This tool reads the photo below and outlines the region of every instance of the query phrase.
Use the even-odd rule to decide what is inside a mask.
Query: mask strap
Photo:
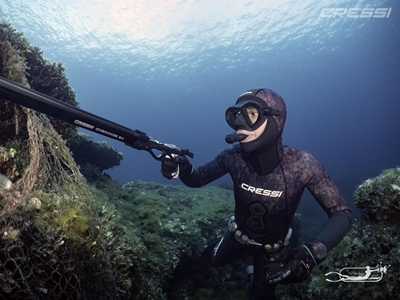
[[[283,117],[287,114],[286,113],[276,109],[270,107],[266,109],[270,114],[278,116]]]

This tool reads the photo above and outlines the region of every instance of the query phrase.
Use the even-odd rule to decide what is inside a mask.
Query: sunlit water
[[[261,63],[278,58],[280,53],[272,53],[272,50],[283,50],[293,43],[303,45],[303,50],[312,54],[323,49],[335,50],[338,45],[327,45],[323,42],[342,28],[346,29],[338,34],[348,36],[353,34],[353,27],[363,26],[364,21],[348,18],[321,18],[322,9],[337,7],[379,7],[385,1],[263,1],[233,1],[225,0],[179,1],[83,0],[55,1],[33,0],[0,0],[1,15],[25,33],[33,44],[40,46],[49,58],[78,61],[84,65],[111,68],[118,74],[129,74],[150,79],[160,74],[171,77],[185,74],[199,72],[198,67],[211,62],[220,64],[225,68],[232,69],[249,68],[254,62]]]
[[[49,60],[63,62],[67,69],[66,73],[82,108],[134,129],[139,129],[164,142],[174,143],[195,153],[194,164],[198,165],[212,158],[226,146],[224,138],[231,130],[224,122],[224,110],[234,102],[241,92],[256,85],[275,89],[284,97],[288,106],[288,121],[284,133],[284,142],[297,148],[309,151],[322,161],[334,178],[351,194],[355,186],[367,177],[379,174],[381,170],[399,164],[399,133],[390,129],[400,127],[399,118],[391,113],[399,111],[398,98],[400,35],[398,1],[255,1],[205,0],[196,1],[90,0],[0,0],[0,16],[25,34],[32,45],[40,47]],[[159,172],[159,164],[148,155],[126,147],[116,142],[108,141],[126,155],[121,167],[110,171],[115,178],[123,182],[139,179],[165,182]],[[389,18],[364,18],[347,16],[326,18],[322,15],[324,9],[379,8],[392,8]],[[107,139],[97,135],[96,140]]]

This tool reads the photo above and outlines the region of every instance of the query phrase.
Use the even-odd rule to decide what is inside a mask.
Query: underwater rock
[[[3,21],[0,24],[0,56],[2,59],[0,63],[0,75],[5,77],[10,80],[21,83],[26,86],[28,85],[33,89],[48,95],[68,104],[78,107],[75,93],[69,85],[68,80],[65,75],[65,69],[60,62],[56,64],[43,57],[43,52],[40,48],[32,46],[30,44],[23,34],[16,31],[11,25]],[[54,118],[49,118],[55,130],[67,141],[74,137],[77,131],[77,127]],[[14,105],[5,104],[2,100],[0,117],[1,121],[10,120],[9,116],[14,114]],[[13,127],[14,119],[7,123],[7,128],[2,128],[2,133],[7,135],[0,138],[5,141],[15,134]],[[20,116],[19,124],[24,124],[23,116]]]
[[[234,278],[239,278],[238,272],[231,269],[225,270],[212,270],[207,261],[202,255],[207,246],[217,241],[227,229],[227,218],[233,213],[233,192],[216,187],[209,187],[196,190],[181,186],[164,185],[152,182],[134,181],[121,186],[111,182],[101,190],[109,196],[105,203],[96,196],[96,202],[101,206],[100,217],[105,220],[102,224],[109,224],[113,222],[114,226],[107,225],[107,231],[104,238],[108,241],[109,251],[113,266],[116,271],[117,284],[120,289],[129,288],[123,292],[127,296],[121,295],[121,299],[171,299],[178,300],[188,299],[189,295],[199,288],[220,285],[220,274],[225,279],[228,275]],[[233,285],[243,285],[243,276],[240,281],[232,280]],[[226,285],[226,294],[229,295],[228,290],[232,285]]]
[[[364,216],[370,220],[377,220],[393,221],[397,222],[400,221],[400,167],[399,167],[386,170],[380,175],[373,179],[368,179],[358,187],[354,194],[354,205],[363,210]]]
[[[0,75],[8,79],[46,94],[74,106],[78,106],[76,99],[75,93],[69,85],[65,73],[65,69],[60,62],[56,64],[44,58],[41,50],[37,47],[32,47],[22,33],[18,32],[8,22],[0,21]],[[8,160],[6,164],[0,166],[0,171],[10,178],[14,183],[20,178],[29,163],[28,141],[27,117],[26,113],[22,107],[2,98],[0,102],[0,144],[6,152],[17,149],[18,155]],[[77,127],[50,117],[52,126],[63,139],[68,141],[76,135]]]
[[[120,299],[169,299],[174,300],[195,299],[222,300],[245,299],[248,291],[246,267],[253,262],[249,253],[243,253],[242,257],[223,268],[212,268],[209,262],[213,245],[223,236],[228,226],[227,221],[234,211],[233,190],[212,186],[194,189],[179,185],[166,185],[138,180],[126,183],[122,186],[112,181],[102,188],[102,192],[108,195],[108,200],[102,199],[98,193],[96,199],[105,230],[105,238],[108,242],[109,251],[114,270],[116,270],[117,286],[126,293]],[[297,233],[301,224],[301,217],[297,213],[293,225]],[[297,239],[294,234],[291,243],[295,243]]]
[[[66,142],[76,135],[77,127],[47,117],[0,98],[0,172],[15,182],[11,190],[0,190],[0,298],[12,300],[39,299],[118,299],[114,276],[112,272],[100,222],[87,184],[66,146]],[[27,39],[8,24],[0,21],[0,75],[27,87],[35,89],[76,107],[75,93],[69,86],[61,63],[55,64],[43,58],[41,49],[35,47],[31,47]],[[3,189],[9,187],[11,182],[2,178]],[[162,299],[157,297],[147,299]]]
[[[69,141],[68,145],[76,162],[81,167],[81,172],[89,182],[94,182],[100,178],[103,171],[119,165],[121,160],[123,159],[123,154],[115,149],[114,147],[108,146],[106,142],[96,142],[93,138],[86,134],[79,132],[73,139]]]

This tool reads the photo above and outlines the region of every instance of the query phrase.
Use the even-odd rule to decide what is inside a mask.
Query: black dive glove
[[[313,268],[320,263],[326,258],[327,252],[326,246],[321,242],[317,240],[312,240],[301,247],[272,255],[269,261],[272,264],[265,266],[264,271],[268,283],[273,284],[278,282],[282,284],[293,283],[300,283],[307,279]],[[273,272],[269,271],[272,269],[276,269],[276,264],[283,264],[283,266],[279,271]]]
[[[168,157],[166,157],[162,160],[161,167],[161,172],[164,177],[168,179],[176,178],[179,176],[187,176],[191,174],[192,170],[192,165],[186,157],[187,156],[173,156],[172,158]]]

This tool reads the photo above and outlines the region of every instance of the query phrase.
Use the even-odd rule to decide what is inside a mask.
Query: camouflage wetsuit
[[[254,282],[252,288],[252,299],[274,299],[275,282],[299,282],[306,279],[314,266],[324,260],[328,251],[337,245],[348,231],[351,223],[351,211],[338,189],[322,166],[311,154],[283,145],[281,136],[286,119],[286,105],[280,95],[270,89],[253,89],[245,92],[238,98],[236,105],[228,108],[226,115],[227,122],[235,130],[234,134],[228,136],[226,140],[230,143],[241,141],[240,145],[234,145],[224,150],[213,160],[197,168],[193,168],[189,161],[184,157],[178,157],[171,161],[163,161],[162,172],[165,177],[171,178],[171,172],[179,165],[181,171],[180,178],[188,187],[201,187],[229,173],[234,184],[236,232],[228,231],[213,250],[212,263],[218,267],[226,264],[233,254],[248,247],[254,250]],[[266,245],[281,244],[287,234],[291,222],[305,188],[307,188],[329,216],[329,220],[320,235],[302,247],[283,253],[283,246],[274,251],[266,251]],[[269,259],[277,258],[276,262],[282,261],[282,254],[290,259],[281,270],[273,270],[268,284],[263,269],[270,266]],[[266,124],[259,137],[248,142],[243,139],[242,132],[255,132]],[[251,243],[243,242],[243,238],[237,238],[238,229]]]
[[[289,226],[299,203],[303,190],[307,188],[330,217],[334,216],[341,219],[348,216],[338,213],[345,210],[347,215],[350,210],[338,189],[319,162],[310,154],[287,146],[283,147],[283,157],[279,166],[267,175],[258,175],[252,169],[239,145],[235,145],[228,148],[222,152],[214,159],[208,163],[195,169],[190,177],[181,178],[186,185],[193,187],[202,186],[224,175],[229,173],[234,183],[235,205],[235,220],[240,230],[250,238],[261,244],[272,244],[284,239],[288,231]],[[251,246],[256,254],[254,264],[254,284],[252,289],[253,299],[271,299],[276,286],[267,284],[262,270],[268,263],[268,255],[261,247]],[[235,252],[241,251],[245,247],[233,238],[228,230],[215,249],[212,259],[214,265],[221,266],[226,264]],[[335,232],[326,232],[317,237],[325,243],[329,252],[343,237],[342,232],[348,232],[348,222],[344,222],[343,228],[334,230],[339,231],[336,238]]]

